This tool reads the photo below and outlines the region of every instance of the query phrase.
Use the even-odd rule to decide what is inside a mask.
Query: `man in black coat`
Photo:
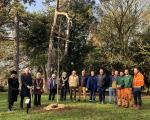
[[[12,111],[12,108],[15,101],[17,101],[17,97],[19,92],[18,87],[19,89],[19,84],[17,76],[17,72],[16,71],[12,71],[11,74],[10,78],[8,80],[8,111]]]
[[[27,103],[28,106],[26,107],[31,108],[31,96],[30,91],[32,88],[32,77],[30,73],[29,72],[29,68],[25,68],[24,71],[24,72],[21,76],[21,94],[20,92],[21,99],[20,106],[22,110],[23,108],[24,97],[28,97],[30,100],[28,105]]]

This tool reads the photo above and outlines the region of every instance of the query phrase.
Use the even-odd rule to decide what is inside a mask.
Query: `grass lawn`
[[[43,95],[42,98],[42,104],[43,104],[41,108],[39,107],[37,108],[35,107],[30,110],[29,114],[27,114],[25,110],[23,111],[22,112],[19,108],[19,100],[20,102],[19,98],[18,101],[14,106],[15,111],[10,113],[7,112],[7,93],[3,92],[4,93],[0,92],[0,120],[150,120],[150,99],[146,98],[143,99],[143,106],[142,110],[138,111],[139,110],[135,110],[124,108],[116,108],[112,105],[109,104],[101,105],[97,102],[98,103],[93,103],[85,102],[87,103],[79,102],[74,103],[67,101],[69,102],[64,102],[67,108],[64,110],[51,111],[47,111],[43,110],[43,106],[44,107],[51,103],[47,100],[48,96],[47,95]]]

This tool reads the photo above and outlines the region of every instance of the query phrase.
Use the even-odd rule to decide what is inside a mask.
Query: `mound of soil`
[[[54,110],[65,109],[65,105],[63,104],[51,104],[49,105],[45,107],[44,106],[44,110],[51,111],[49,110]]]

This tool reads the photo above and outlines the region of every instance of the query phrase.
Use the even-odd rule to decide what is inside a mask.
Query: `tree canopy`
[[[108,0],[99,2],[94,0],[82,0],[78,1],[74,0],[64,0],[59,2],[59,12],[63,12],[69,16],[71,22],[69,30],[70,30],[68,41],[68,50],[66,58],[60,61],[61,65],[61,71],[66,71],[69,73],[74,69],[79,72],[85,68],[88,70],[94,69],[97,70],[102,66],[108,70],[116,69],[120,70],[126,68],[132,69],[136,65],[141,66],[145,71],[149,72],[150,60],[150,20],[148,16],[150,16],[150,10],[148,1],[143,2],[143,0]],[[18,15],[19,25],[19,38],[20,46],[19,48],[21,52],[19,55],[28,57],[30,65],[39,69],[46,72],[47,68],[48,56],[48,51],[51,29],[52,31],[53,22],[57,0],[47,0],[43,1],[43,4],[46,9],[40,12],[36,12],[32,13],[28,12],[24,6],[24,4],[31,4],[37,0],[24,0],[20,1],[14,0],[3,0],[0,4],[0,37],[2,42],[3,36],[7,36],[6,33],[8,28],[13,30],[14,26],[13,21],[16,14]],[[63,16],[59,16],[55,28],[53,40],[54,53],[53,60],[54,71],[56,71],[57,51],[58,38],[60,41],[60,56],[63,56],[65,49],[66,41],[64,37],[67,33],[66,29],[67,27],[67,19]]]

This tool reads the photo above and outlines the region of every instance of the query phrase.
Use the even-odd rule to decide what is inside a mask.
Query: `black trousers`
[[[8,109],[11,111],[14,104],[14,101],[9,101],[8,104]]]
[[[20,107],[22,109],[23,109],[24,97],[25,96],[21,96]],[[28,96],[28,97],[30,100],[29,104],[26,105],[28,106],[26,107],[31,108],[31,96]]]
[[[142,103],[141,96],[141,91],[133,91],[134,101],[135,106],[136,105],[140,105],[140,107]]]
[[[34,97],[34,105],[36,106],[41,105],[41,94],[35,94]]]
[[[105,88],[101,87],[99,87],[99,102],[105,102]]]
[[[90,101],[93,101],[91,100],[95,101],[96,97],[96,91],[91,89],[90,91],[89,89],[90,95]]]
[[[50,89],[49,98],[49,100],[54,100],[55,98],[55,97],[57,90],[55,89]]]
[[[61,101],[66,100],[66,96],[67,90],[65,86],[64,85],[61,89],[60,101],[61,100],[63,100]]]
[[[73,100],[72,96],[74,96],[74,100],[76,101],[76,88],[78,87],[70,87],[70,100]]]

